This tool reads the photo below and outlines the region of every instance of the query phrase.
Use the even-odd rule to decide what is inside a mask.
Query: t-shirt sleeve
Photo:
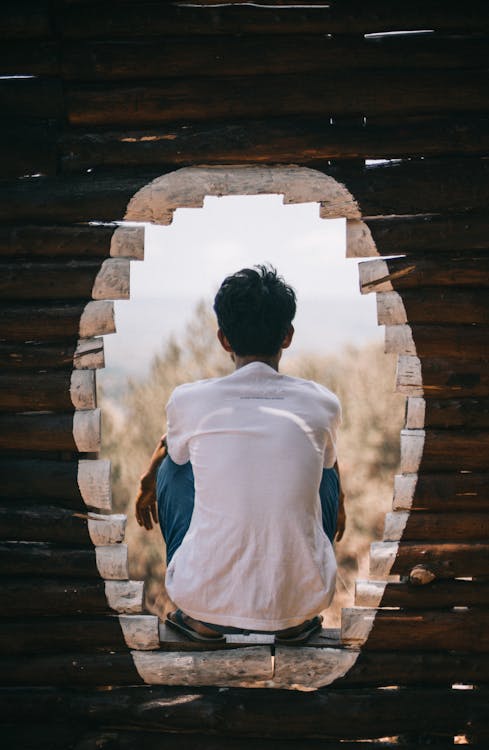
[[[332,468],[337,460],[336,446],[337,440],[337,432],[342,420],[341,406],[338,400],[337,405],[337,409],[336,413],[331,420],[330,424],[328,425],[326,441],[324,453],[323,468]]]
[[[190,459],[188,442],[190,436],[184,424],[184,416],[182,406],[174,391],[166,406],[167,424],[167,440],[168,452],[172,460],[177,464],[181,465],[187,463]]]

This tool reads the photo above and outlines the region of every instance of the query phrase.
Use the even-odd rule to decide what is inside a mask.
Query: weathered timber
[[[0,540],[10,540],[52,542],[67,545],[85,546],[91,549],[93,545],[104,545],[122,542],[124,538],[126,516],[122,515],[103,515],[92,513],[83,513],[55,506],[35,504],[13,509],[10,505],[0,507]]]
[[[420,542],[402,542],[375,542],[371,544],[370,561],[370,572],[373,577],[382,577],[388,575],[408,575],[417,564],[428,566],[438,578],[452,578],[468,576],[482,576],[489,575],[489,544],[477,542],[470,543]]]
[[[141,174],[137,176],[125,174],[99,175],[89,174],[68,178],[46,177],[28,178],[21,180],[5,180],[0,183],[0,193],[3,201],[8,200],[9,206],[0,207],[0,220],[10,224],[27,221],[31,224],[36,222],[47,223],[59,222],[64,223],[97,221],[108,222],[123,220],[127,203],[134,193],[157,176],[168,170],[161,167],[157,172]]]
[[[63,117],[64,106],[61,80],[53,78],[17,77],[0,79],[0,106],[5,117],[12,118],[27,118],[54,119]]]
[[[53,506],[38,505],[31,507],[13,508],[9,506],[0,506],[0,540],[38,541],[55,542],[67,545],[71,544],[85,546],[92,549],[92,544],[88,531],[86,514]]]
[[[430,286],[485,287],[489,286],[489,258],[482,254],[463,254],[446,253],[429,258],[418,256],[405,258],[379,259],[359,263],[360,289],[362,293],[392,291],[423,286]]]
[[[333,689],[309,693],[272,690],[220,690],[216,688],[196,689],[152,687],[143,689],[115,688],[109,691],[100,691],[76,689],[6,688],[1,691],[1,717],[9,721],[25,719],[25,706],[30,705],[32,723],[56,714],[57,720],[83,721],[86,727],[101,725],[148,730],[196,733],[251,737],[262,736],[301,740],[307,737],[375,738],[379,736],[390,736],[411,730],[457,734],[463,734],[470,723],[474,730],[486,724],[488,691],[483,687],[478,691],[420,687],[402,690],[378,690],[367,688],[346,691]]]
[[[27,342],[34,341],[77,340],[79,336],[86,338],[113,333],[115,329],[113,303],[105,300],[88,302],[86,306],[82,303],[23,305],[8,305],[0,307],[0,338],[5,341],[16,341]]]
[[[65,578],[96,578],[100,577],[112,580],[120,580],[127,579],[127,547],[123,544],[117,544],[93,549],[60,547],[52,543],[28,542],[0,542],[0,571],[7,576],[17,575],[22,576],[26,575],[55,576]]]
[[[28,121],[22,118],[16,119],[1,122],[0,129],[0,157],[2,165],[2,177],[18,177],[37,174],[52,175],[58,173],[58,124],[55,120]]]
[[[442,612],[419,611],[413,612],[378,610],[367,608],[348,608],[342,610],[342,637],[344,641],[356,645],[362,645],[364,649],[386,651],[452,651],[489,653],[489,612],[477,610]]]
[[[430,428],[426,430],[418,429],[402,429],[401,434],[401,459],[400,466],[402,474],[410,474],[439,471],[453,471],[454,466],[460,471],[477,471],[486,469],[489,450],[489,432],[478,430],[460,430],[456,429],[440,430]]]
[[[0,475],[2,479],[1,501],[8,501],[26,500],[59,506],[80,511],[85,508],[77,483],[78,462],[72,461],[59,461],[36,459],[0,458]]]
[[[96,398],[94,372],[90,370],[58,370],[45,372],[41,371],[7,371],[0,375],[0,411],[50,411],[55,412],[67,411],[73,408],[84,409],[92,409],[96,407]]]
[[[468,429],[479,429],[489,427],[489,400],[485,398],[472,398],[444,399],[410,397],[407,404],[406,423],[405,428],[447,428],[462,427]]]
[[[481,326],[465,325],[445,325],[399,324],[401,325],[386,326],[385,333],[385,353],[394,353],[416,355],[420,357],[455,357],[470,360],[480,360],[484,358],[486,345],[489,335],[489,328]]]
[[[455,463],[460,470],[473,471],[486,470],[489,453],[489,432],[477,430],[440,430],[426,429],[424,447],[419,469],[420,473],[436,471],[440,469],[449,471],[453,470]]]
[[[453,154],[484,154],[489,150],[488,119],[484,117],[460,115],[456,117],[419,118],[404,118],[401,126],[397,120],[383,121],[378,118],[369,118],[365,124],[349,123],[340,120],[331,122],[329,118],[277,118],[262,120],[244,120],[162,124],[159,128],[138,130],[92,130],[88,132],[70,129],[63,131],[59,140],[60,161],[64,172],[78,172],[95,167],[114,167],[168,165],[186,166],[200,161],[204,151],[207,164],[292,163],[312,163],[318,160],[331,159],[412,157],[423,154],[434,156]]]
[[[488,178],[482,176],[489,172],[489,165],[483,160],[475,159],[441,158],[393,162],[369,165],[352,172],[339,163],[330,172],[336,179],[345,184],[358,201],[361,209],[362,219],[377,216],[386,216],[390,214],[407,214],[470,211],[477,212],[479,205],[482,209],[481,200],[474,195],[475,190],[484,190],[479,181]],[[473,181],[471,185],[468,176],[465,184],[465,171],[471,164]],[[398,248],[393,254],[404,252]],[[451,244],[444,246],[445,251]]]
[[[94,281],[100,269],[100,261],[94,260],[70,261],[61,263],[29,262],[0,263],[0,297],[5,300],[31,300],[58,299],[56,300],[90,298]]]
[[[190,652],[132,652],[135,667],[145,684],[186,685],[193,686],[214,685],[224,687],[238,686],[243,687],[266,687],[272,679],[273,669],[271,647],[267,645],[243,647],[232,650],[221,650]]]
[[[486,250],[488,246],[486,217],[482,214],[460,214],[451,216],[437,215],[385,217],[371,218],[366,221],[377,250],[380,255],[386,255],[410,253],[424,253],[425,257],[431,253],[446,253],[447,248],[454,248],[458,251],[479,249]]]
[[[426,402],[424,423],[426,427],[440,427],[445,428],[462,427],[468,429],[483,429],[489,427],[489,400],[485,398],[472,399],[463,398],[459,399],[450,399],[444,400],[430,399]]]
[[[236,36],[164,37],[159,40],[147,39],[111,41],[103,40],[71,42],[60,54],[53,43],[8,42],[4,44],[0,56],[0,69],[5,73],[29,73],[37,75],[60,75],[65,80],[86,81],[109,80],[144,80],[149,74],[152,79],[185,76],[206,76],[259,75],[375,68],[447,69],[484,68],[486,64],[487,37],[456,37],[437,35],[411,35],[379,38],[329,37],[314,35],[285,35],[268,36]]]
[[[360,212],[365,216],[392,214],[407,214],[446,211],[476,211],[485,207],[489,198],[489,165],[483,158],[452,159],[426,159],[367,165],[355,173],[342,170],[339,165],[323,169],[325,173],[344,183],[358,202]],[[154,178],[170,170],[160,167],[158,173],[133,175],[123,174],[100,175],[92,174],[59,178],[49,177],[13,181],[5,180],[0,183],[0,220],[11,224],[19,221],[40,222],[61,221],[65,222],[88,221],[115,221],[124,217],[129,199]],[[338,207],[328,204],[328,216],[345,216],[344,201]],[[143,221],[142,217],[131,216],[131,220]]]
[[[2,33],[6,39],[42,39],[51,35],[52,30],[47,3],[27,2],[20,3],[12,2],[7,2],[4,7],[4,16],[2,22]]]
[[[304,33],[365,34],[385,31],[434,29],[440,31],[475,31],[479,33],[489,28],[486,6],[479,0],[472,0],[463,10],[455,6],[432,4],[426,6],[419,2],[413,2],[394,13],[391,3],[376,3],[375,11],[355,3],[351,6],[293,7],[250,7],[230,3],[222,7],[202,8],[193,6],[152,3],[139,3],[137,10],[128,4],[104,4],[95,18],[87,11],[87,3],[71,4],[58,10],[57,19],[61,34],[68,38],[115,38],[137,36],[146,36],[222,34],[269,34]]]
[[[356,606],[373,607],[398,607],[408,609],[422,610],[449,609],[456,606],[461,607],[480,607],[487,608],[489,604],[489,584],[470,580],[436,580],[425,586],[416,585],[411,582],[394,583],[371,580],[367,581],[357,580],[355,587],[355,602]]]
[[[485,399],[489,394],[489,375],[488,360],[479,361],[448,358],[423,357],[422,359],[408,355],[400,355],[398,359],[396,377],[396,386],[397,390],[408,395],[417,396],[423,395],[428,402],[433,398],[440,399],[449,398],[458,395],[462,397],[481,397],[481,418],[484,419],[483,415],[485,403]]]
[[[144,229],[136,227],[126,227],[113,224],[92,225],[84,225],[62,226],[54,225],[50,226],[34,225],[0,226],[0,253],[1,257],[59,259],[65,262],[65,258],[87,259],[94,258],[102,259],[108,257],[111,244],[116,236],[119,240],[119,244],[124,238],[128,240],[138,234],[141,242],[144,242]]]
[[[2,728],[2,735],[6,741],[29,750],[42,750],[46,747],[50,750],[66,750],[69,742],[83,738],[83,750],[96,750],[110,743],[111,750],[131,750],[136,746],[144,750],[181,750],[182,740],[179,733],[171,733],[118,730],[113,728],[105,730],[101,729],[87,732],[85,726],[58,724],[48,725],[36,725],[32,727],[4,724]],[[185,750],[249,750],[250,742],[249,738],[225,737],[197,734],[185,735]],[[254,737],[252,741],[254,750],[297,750],[297,740],[258,738]],[[338,742],[313,739],[303,739],[300,743],[300,750],[338,750]],[[394,750],[398,747],[397,742],[370,741],[368,750]],[[362,750],[361,744],[354,742],[341,742],[341,750]],[[453,750],[453,743],[448,740],[445,744],[437,743],[438,750]],[[403,750],[419,750],[419,745],[409,744],[402,745]],[[484,750],[483,745],[471,746],[473,750]],[[43,741],[50,744],[39,744]]]
[[[334,75],[311,73],[306,76],[300,73],[269,76],[243,76],[200,78],[197,86],[192,78],[170,78],[157,82],[125,84],[65,84],[66,110],[69,124],[79,126],[133,126],[164,122],[207,119],[211,110],[213,118],[232,117],[256,118],[295,115],[318,116],[387,116],[408,114],[419,115],[456,112],[482,112],[488,105],[487,89],[489,78],[485,71],[420,71],[392,70],[376,71],[360,70],[353,73],[336,71]],[[379,88],[390,92],[389,97],[379,96]],[[33,91],[30,96],[34,103],[37,94]],[[29,100],[29,95],[25,93],[23,99]]]
[[[75,614],[71,617],[39,617],[33,620],[25,619],[0,619],[1,651],[3,656],[11,655],[18,658],[22,655],[33,657],[37,653],[52,653],[87,652],[95,655],[100,652],[117,651],[127,652],[128,648],[117,616],[112,615],[88,616]],[[45,672],[40,674],[42,684],[49,684],[49,673]],[[132,676],[135,683],[139,682],[137,673],[134,669]],[[101,684],[108,684],[104,679]]]
[[[91,452],[100,450],[101,432],[101,417],[99,409],[90,409],[69,414],[63,413],[33,413],[12,414],[4,413],[0,414],[0,448],[9,450],[26,451],[68,451]]]
[[[75,652],[66,654],[50,654],[44,655],[34,654],[23,658],[21,654],[11,657],[7,656],[0,659],[0,672],[9,675],[9,684],[16,685],[82,686],[103,686],[108,684],[127,685],[137,685],[143,682],[135,667],[133,659],[130,653],[113,653],[107,654],[79,653]],[[97,635],[93,633],[93,637],[97,642]]]
[[[423,287],[419,289],[406,289],[401,292],[381,292],[377,294],[377,313],[379,325],[396,325],[408,323],[422,324],[435,323],[489,325],[489,298],[486,291],[481,289],[464,289],[432,287]]]
[[[50,618],[55,616],[94,615],[108,614],[114,611],[130,614],[142,612],[144,581],[63,580],[58,578],[36,578],[35,586],[29,579],[13,577],[5,580],[2,585],[3,603],[0,618],[8,618],[42,616],[49,614]],[[94,648],[98,642],[95,635]]]
[[[78,369],[96,369],[104,366],[104,347],[102,338],[94,338],[92,339],[85,339],[79,342],[63,342],[55,344],[34,341],[28,342],[0,342],[0,358],[3,368],[8,370],[61,369],[66,369],[72,366]]]
[[[489,477],[486,473],[468,472],[452,472],[450,473],[429,473],[401,475],[396,475],[395,480],[393,506],[394,510],[411,509],[457,511],[455,510],[482,511],[489,507],[489,497],[487,490]]]
[[[440,513],[396,511],[386,514],[383,541],[433,540],[454,541],[484,541],[489,535],[489,513],[463,512]]]

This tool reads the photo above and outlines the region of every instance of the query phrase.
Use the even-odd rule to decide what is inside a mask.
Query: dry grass
[[[339,570],[337,593],[332,606],[325,615],[328,627],[338,626],[341,607],[352,605],[355,578],[368,576],[368,548],[372,541],[381,537],[384,513],[391,507],[393,476],[399,463],[399,435],[404,413],[404,397],[394,392],[395,362],[376,345],[369,345],[362,348],[347,348],[335,356],[302,356],[289,359],[281,370],[294,375],[312,379],[324,384],[339,396],[343,409],[343,421],[338,448],[339,461],[344,489],[347,497],[347,528],[344,538],[336,547]],[[131,578],[147,580],[147,608],[163,616],[170,604],[164,588],[164,543],[158,528],[148,532],[138,526],[134,517],[134,500],[139,479],[158,438],[165,430],[165,405],[173,389],[180,383],[223,375],[232,370],[232,363],[216,342],[214,320],[205,304],[200,303],[182,339],[169,341],[162,352],[154,358],[149,376],[139,381],[129,380],[123,396],[116,401],[108,392],[101,392],[98,397],[103,410],[103,455],[112,459],[115,510],[128,514],[127,537]]]

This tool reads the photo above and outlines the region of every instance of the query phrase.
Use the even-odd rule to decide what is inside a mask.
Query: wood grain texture
[[[366,607],[396,607],[412,610],[445,610],[455,607],[487,607],[489,603],[489,587],[487,583],[477,582],[470,580],[436,580],[424,587],[407,582],[400,583],[372,580],[357,580],[355,588],[355,605]]]

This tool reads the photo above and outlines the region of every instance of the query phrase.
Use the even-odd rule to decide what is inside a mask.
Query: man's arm
[[[337,522],[337,528],[335,537],[335,541],[339,542],[342,538],[345,530],[346,523],[345,498],[341,483],[341,479],[339,467],[337,461],[336,461],[333,468],[335,469],[338,475],[339,483],[339,500]]]
[[[157,511],[156,484],[156,478],[158,467],[167,454],[166,434],[160,438],[153,453],[148,467],[146,471],[141,477],[137,496],[135,513],[138,524],[150,531],[153,527],[153,520],[155,524],[158,522]]]

